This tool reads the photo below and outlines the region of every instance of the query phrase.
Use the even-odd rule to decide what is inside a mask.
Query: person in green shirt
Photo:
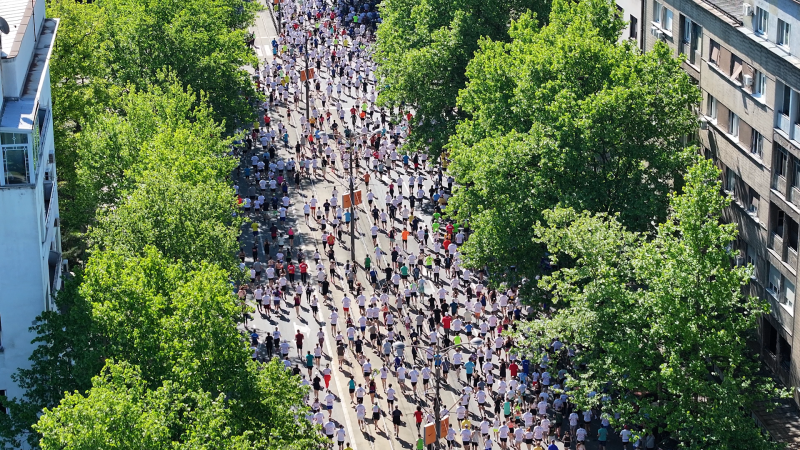
[[[417,450],[423,450],[424,448],[424,438],[421,436],[420,436],[417,441],[417,447],[416,445]]]
[[[442,215],[438,212],[436,212],[433,214],[433,218],[434,222],[438,222],[441,216]]]
[[[457,346],[461,345],[462,339],[460,336],[461,335],[456,335],[453,339],[454,344]]]
[[[405,278],[404,279],[408,277],[409,271],[408,267],[404,264],[402,265],[400,269],[401,277]]]
[[[310,378],[311,376],[314,363],[314,356],[310,353],[312,352],[308,351],[306,356],[305,357],[305,361],[309,376]]]
[[[437,222],[433,222],[431,226],[433,233],[439,232],[438,231],[440,227],[440,224]]]
[[[371,267],[371,260],[368,254],[365,258],[364,263],[365,271],[369,272]]]
[[[606,448],[607,439],[608,435],[608,431],[605,427],[600,427],[598,430],[598,441],[600,449],[603,450]]]

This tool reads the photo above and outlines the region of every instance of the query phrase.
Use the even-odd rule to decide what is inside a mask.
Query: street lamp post
[[[436,381],[435,385],[434,408],[434,422],[435,426],[437,447],[441,438],[441,405],[440,400],[441,378],[441,369],[442,353],[445,353],[457,347],[468,347],[468,345],[462,344],[458,344],[452,345],[443,349],[439,349],[438,341],[437,339],[436,350],[434,357],[435,373]],[[469,341],[472,347],[479,347],[484,344],[484,340],[478,337],[476,337]],[[401,342],[394,343],[395,350],[399,349],[401,350],[405,348],[405,344]],[[428,348],[421,346],[409,346],[424,349]]]
[[[308,44],[309,36],[310,31],[305,31],[305,43],[304,47],[305,59],[306,74],[305,78],[306,96],[306,117],[307,121],[310,120],[310,110],[309,106],[310,102],[310,71],[308,55],[309,53],[309,48]]]
[[[350,195],[350,241],[351,245],[350,246],[351,260],[354,268],[356,263],[355,254],[355,210],[354,205],[355,201],[354,190],[354,178],[353,163],[355,148],[351,142],[351,149],[349,161],[350,171],[349,189]]]

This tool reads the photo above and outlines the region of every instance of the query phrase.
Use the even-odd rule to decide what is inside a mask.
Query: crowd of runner
[[[270,56],[259,69],[258,85],[266,95],[262,127],[252,130],[242,141],[242,164],[237,173],[248,182],[236,188],[246,217],[273,217],[265,230],[254,219],[251,233],[261,236],[266,261],[259,259],[259,244],[255,238],[249,262],[244,247],[239,254],[242,269],[250,274],[250,283],[239,287],[239,297],[244,301],[251,293],[259,313],[269,318],[294,314],[299,318],[301,305],[308,306],[319,321],[322,308],[332,311],[324,324],[307,335],[282,336],[280,331],[251,335],[255,358],[279,358],[310,387],[308,418],[340,449],[351,448],[345,428],[331,417],[334,408],[353,408],[361,431],[398,434],[405,421],[399,403],[413,400],[413,425],[421,438],[424,424],[434,422],[436,403],[441,417],[450,419],[444,440],[449,447],[531,450],[556,449],[556,439],[566,448],[582,449],[591,437],[603,449],[612,432],[607,415],[600,415],[600,428],[592,430],[595,411],[575,409],[564,383],[576,350],[556,340],[536,358],[515,354],[513,338],[503,334],[529,315],[514,286],[491,289],[483,271],[463,267],[460,249],[470,236],[468,227],[445,220],[443,214],[454,180],[424,154],[403,152],[403,142],[413,127],[413,113],[376,106],[375,64],[370,57],[375,25],[374,5],[343,3],[336,8],[320,0],[282,1],[280,6],[281,34],[272,41]],[[342,206],[341,193],[334,186],[331,197],[310,197],[301,205],[292,205],[289,193],[308,180],[346,186],[352,175],[366,192],[359,223],[366,230],[356,238],[370,248],[363,261],[337,261],[336,249],[350,232],[351,212]],[[314,226],[313,241],[320,245],[307,255],[294,243],[297,231],[286,223],[292,207],[302,211],[304,224]],[[338,399],[330,390],[331,378],[345,363],[359,368],[360,375],[347,377],[348,398]],[[649,435],[634,443],[633,432],[626,427],[614,433],[623,444],[654,449],[654,438]],[[437,372],[441,382],[458,390],[456,402],[435,399]],[[310,85],[309,118],[305,114],[305,65],[316,70]],[[325,325],[335,340],[335,355],[325,355]],[[388,187],[382,197],[371,189],[378,182]],[[381,427],[384,416],[392,425],[389,431]],[[334,300],[333,289],[342,290],[343,298]],[[296,128],[298,139],[290,135],[289,128]]]

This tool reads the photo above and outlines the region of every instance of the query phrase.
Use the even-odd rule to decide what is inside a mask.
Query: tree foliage
[[[34,427],[43,435],[41,445],[43,450],[64,448],[93,450],[98,448],[196,449],[239,449],[280,448],[276,445],[266,445],[253,439],[253,432],[241,429],[224,394],[214,396],[205,391],[190,389],[179,381],[167,381],[155,389],[151,389],[137,366],[109,361],[102,373],[92,380],[93,387],[84,395],[76,393],[67,395],[55,409],[45,411],[41,421]],[[289,377],[286,373],[276,373],[285,379]],[[273,368],[280,363],[276,361],[270,364]]]
[[[498,41],[508,40],[508,26],[511,20],[526,11],[534,11],[539,18],[548,18],[550,0],[498,0],[489,2],[476,0],[386,0],[381,3],[382,24],[378,29],[375,59],[378,63],[378,76],[381,84],[380,103],[393,106],[405,105],[414,109],[416,116],[413,133],[406,146],[438,154],[454,131],[457,121],[465,117],[464,111],[456,107],[457,94],[466,84],[466,68],[478,46],[479,39],[485,36]]]
[[[571,209],[556,209],[545,213],[546,224],[536,226],[537,241],[546,246],[564,267],[539,281],[539,287],[551,294],[556,311],[551,317],[541,317],[526,324],[524,346],[536,355],[556,337],[579,351],[574,361],[575,370],[566,383],[572,389],[574,400],[580,408],[598,407],[610,415],[621,414],[615,424],[642,424],[646,432],[667,433],[685,448],[765,449],[777,447],[763,436],[749,416],[754,404],[777,394],[772,381],[758,374],[759,363],[747,346],[761,315],[769,312],[764,300],[743,296],[743,287],[749,283],[752,267],[731,267],[737,252],[729,249],[737,234],[736,224],[720,224],[722,210],[731,200],[720,195],[719,170],[709,161],[701,160],[688,171],[684,193],[671,196],[671,212],[652,237],[629,230],[619,222],[619,215],[578,213]]]
[[[124,94],[131,90],[155,94],[155,87],[162,87],[164,95],[175,94],[175,86],[193,97],[204,111],[223,130],[231,131],[240,123],[250,123],[253,117],[252,101],[258,94],[244,66],[257,63],[255,55],[246,42],[247,27],[253,22],[257,3],[243,0],[189,0],[180,2],[152,0],[103,0],[77,3],[73,0],[51,0],[48,4],[48,16],[61,18],[58,37],[51,62],[54,132],[58,162],[59,187],[65,255],[73,261],[84,262],[86,246],[84,234],[94,215],[97,195],[113,196],[118,193],[111,185],[103,185],[109,192],[93,190],[94,195],[87,195],[86,173],[79,173],[81,167],[95,170],[102,178],[115,165],[124,166],[126,156],[101,147],[114,144],[120,152],[131,149],[138,143],[124,140],[133,136],[122,134],[131,97]],[[119,156],[115,159],[103,160],[99,167],[87,163],[87,159]],[[220,133],[209,133],[203,137],[213,146]],[[193,120],[197,110],[189,109],[186,119]],[[178,133],[171,144],[181,144]],[[150,113],[159,116],[158,109],[153,108]],[[91,126],[90,134],[83,133]]]
[[[699,103],[699,92],[666,47],[658,44],[654,50],[645,54],[616,39],[623,24],[617,17],[614,3],[603,0],[556,1],[548,25],[539,29],[533,17],[525,15],[511,25],[511,43],[484,39],[467,69],[468,84],[458,97],[459,107],[472,118],[462,121],[448,145],[452,162],[448,168],[458,186],[448,211],[461,222],[468,222],[474,232],[463,251],[469,264],[478,267],[489,266],[496,274],[515,264],[530,278],[538,271],[540,247],[532,241],[532,227],[545,209],[560,206],[597,212],[619,212],[621,222],[635,230],[647,230],[666,216],[669,191],[679,184],[692,150],[684,148],[684,137],[693,133],[697,122],[691,108]]]

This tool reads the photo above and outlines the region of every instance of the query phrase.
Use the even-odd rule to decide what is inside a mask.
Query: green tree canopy
[[[465,117],[464,111],[456,107],[457,94],[466,84],[466,68],[478,46],[479,39],[485,36],[495,40],[508,40],[508,25],[512,19],[527,11],[534,11],[539,18],[548,18],[550,0],[498,0],[492,1],[468,0],[386,0],[381,3],[382,25],[378,28],[375,58],[377,62],[381,89],[379,101],[386,105],[397,106],[403,104],[415,111],[414,130],[406,146],[438,154],[454,131],[457,121]]]
[[[239,220],[231,215],[236,211],[233,190],[223,183],[180,181],[165,172],[146,172],[140,181],[141,185],[128,194],[117,206],[100,211],[98,223],[89,233],[93,243],[92,252],[108,249],[123,252],[129,255],[138,255],[148,246],[155,246],[165,257],[189,263],[205,261],[227,269],[232,273],[236,264],[235,253],[238,249]]]
[[[133,88],[114,101],[114,109],[93,116],[78,140],[74,187],[80,188],[75,201],[69,203],[71,217],[85,225],[91,224],[98,209],[113,207],[132,190],[146,182],[143,177],[153,171],[159,171],[163,177],[173,177],[187,183],[210,182],[222,183],[235,166],[236,160],[225,156],[231,140],[221,137],[225,130],[215,119],[206,101],[199,100],[191,88],[185,90],[172,75],[162,74],[164,87],[156,84],[141,92]]]
[[[621,414],[615,424],[644,424],[645,431],[669,435],[686,448],[765,449],[778,447],[766,439],[749,416],[754,404],[777,394],[772,381],[758,374],[759,362],[747,346],[761,314],[769,313],[764,300],[744,296],[741,289],[750,282],[751,267],[731,267],[736,252],[729,249],[737,234],[737,224],[720,224],[722,210],[731,200],[720,195],[719,170],[708,160],[699,160],[687,173],[684,194],[671,196],[671,210],[668,219],[659,225],[653,238],[626,229],[618,220],[619,215],[577,213],[570,209],[558,209],[545,213],[546,224],[537,226],[536,239],[554,253],[552,257],[565,267],[540,280],[539,287],[550,294],[556,313],[524,323],[520,345],[536,357],[556,338],[579,350],[573,362],[576,370],[566,381],[579,408],[598,407],[611,416]]]
[[[92,379],[92,387],[86,394],[70,393],[53,410],[47,409],[35,429],[42,434],[41,448],[45,450],[66,448],[92,450],[102,448],[132,449],[137,448],[173,450],[178,449],[232,449],[241,450],[280,447],[262,442],[255,442],[250,431],[242,431],[223,393],[213,397],[209,392],[190,389],[179,381],[167,381],[155,389],[150,388],[137,367],[128,364],[109,361],[101,374]],[[278,375],[288,378],[286,373]]]
[[[576,3],[555,0],[548,25],[539,29],[531,16],[525,15],[511,25],[511,43],[484,39],[467,69],[468,82],[459,95],[459,107],[472,118],[462,121],[449,144],[452,161],[448,168],[458,186],[448,210],[458,221],[469,223],[474,232],[463,251],[468,264],[478,267],[488,266],[497,274],[516,264],[525,275],[534,276],[540,248],[532,240],[532,227],[545,209],[560,206],[597,212],[619,212],[621,222],[635,230],[646,230],[666,216],[669,191],[679,183],[692,150],[684,148],[684,138],[694,132],[698,123],[691,108],[699,103],[699,92],[663,44],[643,55],[628,43],[616,43],[622,23],[616,16],[614,3],[603,0],[585,0]]]

